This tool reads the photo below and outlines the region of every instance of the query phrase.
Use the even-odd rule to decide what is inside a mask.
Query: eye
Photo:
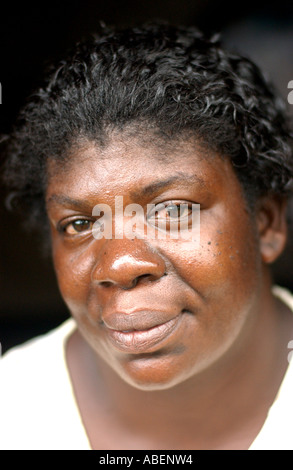
[[[198,241],[199,237],[199,227],[200,220],[199,216],[200,208],[200,204],[187,201],[169,201],[167,202],[156,204],[152,204],[148,206],[148,214],[147,218],[148,226],[153,226],[156,232],[155,238],[162,239],[167,239],[165,238]]]
[[[161,210],[159,212],[160,217],[172,218],[178,219],[176,218],[180,217],[180,209],[179,205],[171,204],[167,206],[166,206]]]
[[[148,215],[148,220],[152,221],[157,220],[166,220],[167,222],[178,221],[182,220],[182,219],[190,216],[192,212],[192,208],[190,203],[175,203],[162,203],[158,204],[152,209]]]
[[[69,222],[62,226],[62,224],[59,230],[67,235],[76,235],[80,233],[86,232],[90,230],[91,230],[93,223],[91,220],[85,219],[76,219],[76,220]]]
[[[189,204],[176,204],[172,203],[174,204],[166,205],[165,210],[159,211],[161,212],[163,218],[165,216],[166,218],[173,219],[181,219],[190,215],[191,211],[191,210],[188,205]]]

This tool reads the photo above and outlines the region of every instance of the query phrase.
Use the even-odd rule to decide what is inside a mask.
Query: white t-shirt
[[[80,415],[73,391],[65,357],[65,346],[66,340],[76,327],[74,320],[70,318],[60,326],[47,334],[31,340],[8,351],[0,361],[0,450],[92,450]],[[293,359],[288,368],[276,398],[270,409],[266,420],[260,432],[250,447],[251,450],[293,450]],[[284,289],[275,286],[274,293],[279,297],[293,310],[293,297],[291,293]]]

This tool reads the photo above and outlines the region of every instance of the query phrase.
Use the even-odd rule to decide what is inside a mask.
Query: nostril
[[[127,285],[121,285],[121,288],[124,290],[128,290],[132,289],[137,286],[138,280],[140,278],[136,278]]]
[[[156,279],[156,277],[149,273],[147,273],[138,276],[131,281],[127,286],[125,286],[121,287],[125,290],[131,289],[137,286],[137,284],[145,279],[152,281]]]
[[[99,281],[99,285],[103,287],[108,288],[112,287],[114,285],[119,284],[122,289],[124,290],[128,290],[134,288],[137,284],[145,279],[150,281],[154,281],[157,280],[157,277],[150,273],[146,273],[138,276],[128,282],[127,283],[125,279],[125,285],[123,281],[119,282],[105,280]],[[167,276],[167,273],[162,274]]]
[[[109,281],[102,281],[101,280],[100,285],[107,288],[108,287],[114,286],[113,285],[113,283]]]
[[[154,253],[139,253],[139,259],[132,253],[125,252],[127,247],[123,246],[125,253],[118,253],[118,244],[115,250],[111,253],[111,257],[107,258],[103,257],[97,262],[92,272],[92,280],[97,284],[103,287],[108,288],[115,286],[125,289],[130,289],[134,287],[140,282],[144,284],[154,282],[167,275],[165,263],[164,263],[163,259]]]

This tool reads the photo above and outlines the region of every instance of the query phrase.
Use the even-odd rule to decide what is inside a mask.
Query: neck
[[[117,430],[128,430],[133,440],[135,436],[141,436],[137,448],[142,448],[142,439],[152,448],[194,448],[195,442],[198,448],[204,448],[207,444],[215,448],[224,446],[222,441],[229,440],[229,436],[247,436],[247,442],[256,436],[264,421],[268,410],[274,400],[287,367],[287,344],[292,335],[293,326],[292,313],[284,313],[286,309],[271,296],[266,295],[259,298],[257,309],[241,335],[226,354],[215,364],[175,386],[162,390],[145,391],[131,385],[117,375],[106,363],[96,356],[80,336],[75,337],[83,354],[78,356],[92,366],[88,369],[92,379],[85,378],[89,394],[102,404],[98,412],[103,413],[103,409],[111,410],[112,422]]]

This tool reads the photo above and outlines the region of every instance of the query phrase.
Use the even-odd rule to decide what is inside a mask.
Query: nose
[[[130,289],[134,287],[143,279],[150,282],[160,279],[165,274],[166,268],[165,262],[159,253],[155,252],[142,240],[135,239],[135,240],[122,239],[120,240],[108,240],[102,249],[100,255],[92,272],[92,280],[101,286],[106,287],[115,285],[125,289]]]

